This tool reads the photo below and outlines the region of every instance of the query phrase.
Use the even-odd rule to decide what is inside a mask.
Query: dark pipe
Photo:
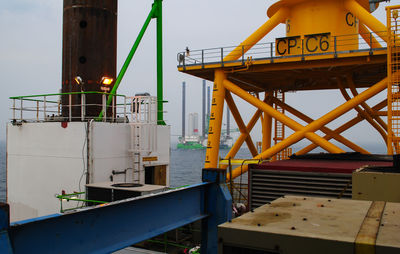
[[[86,92],[90,91],[101,92],[111,91],[116,78],[117,26],[117,0],[64,0],[63,21],[62,79],[62,93],[79,92]],[[97,117],[101,111],[102,95],[98,94],[85,95],[86,104],[96,104],[86,107],[86,116],[90,118]],[[71,105],[78,105],[72,107],[71,117],[77,121],[81,121],[81,95],[71,95]],[[65,94],[62,98],[62,117],[69,118],[69,96]],[[109,77],[114,79],[114,82],[107,86],[103,85],[101,81],[102,77]],[[79,76],[82,81],[80,85],[74,79]],[[112,110],[107,111],[107,117],[110,117]]]

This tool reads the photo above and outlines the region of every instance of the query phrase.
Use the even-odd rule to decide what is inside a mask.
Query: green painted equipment
[[[116,92],[122,80],[133,57],[142,39],[151,20],[151,19],[156,18],[157,38],[157,103],[157,111],[158,109],[157,117],[157,121],[158,125],[165,125],[163,117],[163,105],[166,101],[163,100],[163,68],[162,61],[163,57],[162,46],[162,0],[154,0],[151,11],[147,17],[144,24],[123,65],[117,77],[117,79],[110,93],[113,95],[109,97],[107,103],[107,107],[111,104],[113,96]],[[102,110],[97,119],[99,122],[102,118],[104,113]]]

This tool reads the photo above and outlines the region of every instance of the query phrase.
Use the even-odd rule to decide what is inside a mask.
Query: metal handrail
[[[93,107],[97,106],[105,112],[104,116],[98,120],[103,121],[119,122],[150,123],[156,122],[157,108],[157,101],[156,97],[148,96],[139,96],[129,97],[119,94],[113,94],[94,91],[82,92],[58,93],[20,96],[9,97],[12,101],[12,105],[10,108],[12,111],[12,122],[17,124],[23,122],[41,122],[68,121],[79,120],[83,121],[93,119],[97,120],[97,116],[88,116],[86,113],[86,107]],[[97,94],[103,98],[101,104],[91,103],[86,103],[86,95]],[[61,96],[68,96],[69,103],[66,105],[61,105]],[[81,95],[80,101],[72,104],[72,95]],[[79,115],[72,116],[72,112],[74,108],[80,108],[81,112]],[[109,106],[106,105],[108,96],[112,97],[114,102]],[[70,111],[67,117],[61,115],[62,110]],[[133,112],[134,108],[140,108],[140,112]],[[132,106],[136,101],[140,100],[140,104],[136,103],[136,107]],[[57,96],[58,100],[48,100]],[[118,98],[122,99],[122,102],[117,100]],[[128,106],[132,109],[127,110]],[[111,108],[111,115],[109,112]]]
[[[219,64],[222,66],[227,63],[231,63],[240,62],[244,65],[248,59],[256,60],[259,59],[268,59],[272,60],[276,59],[298,57],[312,56],[321,55],[334,55],[336,58],[338,54],[347,53],[369,51],[371,55],[376,51],[386,49],[386,42],[381,37],[386,36],[386,31],[381,32],[361,33],[344,35],[330,36],[329,45],[329,51],[315,53],[305,52],[304,45],[301,45],[301,54],[283,55],[276,54],[276,42],[259,43],[255,45],[246,52],[243,50],[249,46],[244,45],[240,48],[233,46],[195,50],[187,50],[177,54],[178,67],[195,66],[201,66],[204,68],[204,64]],[[238,59],[233,61],[224,61],[225,57],[235,51],[242,56]],[[353,50],[348,50],[342,49],[350,46],[357,46],[357,49]],[[377,45],[374,40],[381,45],[379,47],[373,47]],[[366,42],[364,38],[370,38]]]
[[[75,210],[81,208],[87,207],[88,205],[88,203],[92,203],[100,205],[103,205],[109,203],[109,202],[104,201],[92,200],[81,198],[81,195],[85,195],[87,193],[83,192],[75,192],[77,193],[55,195],[58,200],[59,198],[60,204],[60,212],[63,213],[68,211]],[[68,201],[78,202],[75,207],[69,208],[64,208],[63,205],[63,201]],[[82,206],[78,204],[81,202],[83,202]]]
[[[126,97],[125,95],[117,94],[106,93],[102,92],[92,91],[88,91],[84,92],[76,92],[60,93],[42,94],[37,95],[33,95],[19,96],[9,97],[9,99],[21,99],[38,97],[57,96],[64,95],[68,95],[87,94],[100,94],[116,96],[121,97]]]

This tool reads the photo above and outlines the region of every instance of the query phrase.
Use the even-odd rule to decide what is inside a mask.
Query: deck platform
[[[305,253],[309,254],[316,253],[378,253],[400,253],[400,226],[399,222],[400,208],[400,203],[383,202],[379,204],[369,201],[348,200],[293,196],[286,196],[235,219],[219,226],[220,253]],[[360,248],[368,248],[363,250],[373,250],[373,252],[362,252]]]

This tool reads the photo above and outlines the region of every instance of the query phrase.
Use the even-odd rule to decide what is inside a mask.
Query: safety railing
[[[272,157],[272,161],[286,160],[290,158],[290,157],[293,153],[293,152],[292,148],[288,147],[289,148],[286,148],[282,150],[276,154]]]
[[[400,9],[400,5],[396,6],[391,6],[386,8],[387,14],[387,26],[389,35],[388,42],[388,60],[387,64],[388,78],[388,140],[388,154],[400,154],[400,99],[398,95],[399,89],[400,78],[398,74],[400,71],[400,19],[399,15]]]
[[[228,63],[235,63],[239,62],[243,65],[252,60],[271,60],[272,62],[277,59],[299,57],[303,59],[308,56],[325,55],[331,55],[336,58],[341,54],[359,52],[368,52],[371,56],[377,51],[386,50],[386,42],[382,38],[386,37],[386,31],[377,32],[332,36],[329,33],[306,35],[302,37],[298,36],[293,37],[277,38],[275,42],[261,43],[255,45],[248,50],[249,46],[244,45],[196,50],[189,50],[188,48],[183,52],[177,54],[178,67],[195,66],[201,66],[203,67],[207,64],[217,64],[223,67]],[[238,60],[224,60],[229,55]]]
[[[134,97],[126,97],[126,102],[127,100],[130,104],[130,108],[129,112],[131,121],[138,123],[157,124],[157,97],[151,96],[136,96]]]
[[[9,97],[13,104],[10,108],[12,112],[11,121],[16,124],[24,122],[59,122],[82,121],[87,121],[93,119],[99,121],[116,122],[153,123],[157,123],[157,98],[152,96],[138,96],[128,97],[124,95],[112,95],[107,93],[97,92],[72,92],[70,93],[62,93]],[[87,103],[88,96],[97,96],[101,99],[94,100],[101,103]],[[108,96],[113,96],[113,100],[111,104],[107,105]],[[100,111],[104,112],[102,118],[97,118]],[[67,102],[62,104],[62,97]],[[86,113],[90,110],[90,114]]]
[[[56,198],[59,199],[60,203],[60,213],[64,213],[66,212],[75,210],[86,207],[89,205],[96,205],[107,204],[108,202],[103,201],[91,200],[85,199],[86,192],[75,192],[75,193],[65,194],[65,193],[58,195],[56,195]],[[68,207],[67,208],[65,202],[68,202],[71,201]]]

